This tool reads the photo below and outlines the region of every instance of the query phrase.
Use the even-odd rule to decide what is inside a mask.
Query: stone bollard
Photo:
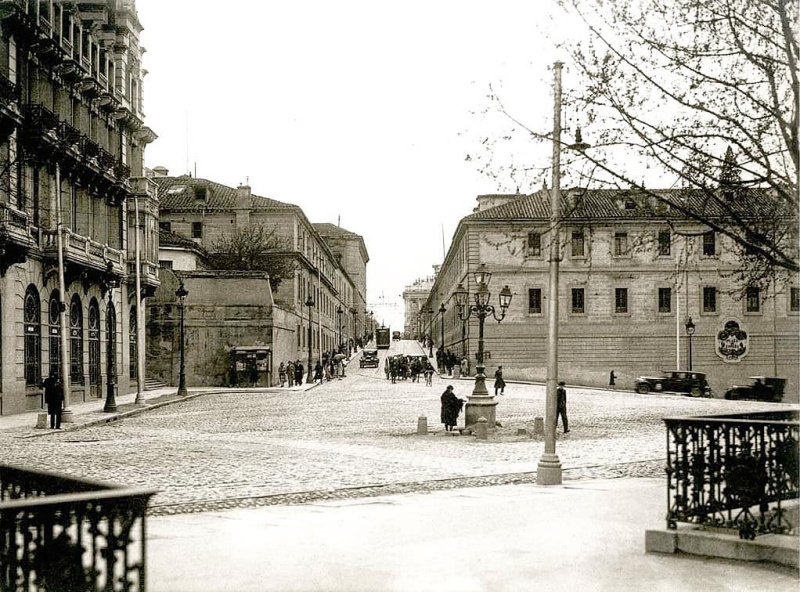
[[[486,440],[488,435],[487,419],[485,417],[481,417],[477,420],[475,432],[477,439]]]
[[[418,418],[417,435],[427,435],[428,431],[427,421],[427,417],[423,415]]]
[[[44,429],[48,428],[48,413],[38,413],[37,420],[36,429]]]
[[[544,435],[544,419],[541,417],[535,417],[534,422],[534,429],[533,434],[538,436]]]

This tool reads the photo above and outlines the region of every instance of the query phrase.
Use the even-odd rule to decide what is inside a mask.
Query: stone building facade
[[[430,277],[416,279],[412,284],[406,286],[402,294],[404,302],[404,331],[407,338],[421,339],[425,337],[426,317],[422,312],[426,303],[429,298],[431,289],[435,280],[435,276],[428,276]]]
[[[142,105],[142,47],[137,43],[141,29],[134,0],[111,0],[104,2],[46,0],[40,1],[14,0],[4,2],[0,14],[0,339],[0,414],[42,408],[41,380],[53,369],[63,377],[69,402],[105,397],[109,381],[122,393],[133,389],[139,375],[136,341],[143,339],[142,307],[137,306],[134,284],[137,242],[139,246],[142,298],[152,294],[159,284],[157,261],[157,202],[154,184],[143,175],[143,151],[156,136],[144,124]]]
[[[693,370],[706,373],[718,397],[734,383],[745,384],[751,375],[776,375],[788,378],[787,399],[797,400],[800,305],[797,276],[791,276],[765,287],[739,285],[736,278],[742,267],[742,253],[728,238],[630,191],[576,191],[564,192],[559,304],[559,334],[560,379],[573,384],[608,386],[610,371],[615,371],[618,387],[633,388],[636,376],[687,368],[688,340],[684,325],[689,316],[697,327],[692,340]],[[460,282],[473,294],[475,287],[471,273],[483,262],[493,274],[490,285],[493,305],[502,286],[509,285],[514,296],[505,319],[499,324],[488,318],[484,326],[487,374],[502,364],[507,378],[542,380],[546,377],[550,194],[545,190],[533,194],[479,196],[477,211],[461,220],[426,305],[436,312],[444,302],[447,312],[432,316],[427,329],[438,345],[442,321],[445,329],[444,348],[474,357],[477,350],[477,320],[459,321],[452,294]],[[671,198],[693,200],[697,197],[678,190],[662,192]]]
[[[213,256],[214,246],[220,238],[250,225],[259,224],[271,229],[286,242],[286,249],[280,253],[295,264],[291,277],[282,279],[278,287],[270,296],[275,331],[266,331],[260,340],[272,348],[274,364],[298,359],[307,364],[309,339],[314,362],[318,359],[321,352],[336,349],[340,342],[345,344],[361,336],[354,331],[360,326],[358,312],[364,310],[366,291],[366,264],[369,258],[362,237],[344,230],[334,233],[327,228],[329,237],[334,235],[339,242],[332,248],[298,206],[254,195],[248,186],[233,188],[207,180],[185,176],[171,177],[161,174],[153,177],[159,188],[161,229],[193,241]],[[237,291],[225,291],[229,298],[239,297]],[[314,304],[310,310],[305,304],[310,296]],[[246,343],[230,345],[251,345]]]

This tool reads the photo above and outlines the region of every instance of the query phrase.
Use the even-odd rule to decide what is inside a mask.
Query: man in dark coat
[[[505,383],[503,377],[502,366],[499,366],[496,371],[494,376],[495,378],[494,386],[495,396],[498,396],[498,390],[500,391],[500,395],[504,395]]]
[[[449,385],[441,396],[441,420],[445,427],[446,431],[452,431],[456,425],[458,416],[460,414],[464,401],[456,396],[453,391],[453,386]]]
[[[48,378],[44,380],[43,384],[45,401],[50,419],[50,429],[60,429],[62,408],[63,408],[64,398],[63,387],[56,370],[52,369]]]
[[[298,360],[295,364],[295,381],[296,385],[302,385],[304,377],[305,370],[303,364]]]
[[[557,428],[559,415],[561,417],[564,429],[564,433],[569,433],[567,414],[567,395],[564,382],[559,382],[557,390],[557,399],[556,422],[555,427]]]

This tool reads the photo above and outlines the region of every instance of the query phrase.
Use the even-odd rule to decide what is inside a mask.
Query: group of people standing
[[[322,353],[322,359],[317,361],[313,370],[312,379],[314,383],[325,380],[329,381],[335,378],[341,378],[345,377],[345,366],[344,361],[346,357],[342,354],[338,354],[334,351],[327,351]],[[290,361],[285,364],[282,361],[278,369],[280,385],[282,387],[286,386],[291,387],[303,384],[305,377],[305,369],[301,361]]]
[[[440,374],[452,376],[456,373],[456,378],[460,375],[468,376],[470,372],[470,363],[467,357],[460,357],[456,354],[448,350],[438,349],[436,355],[437,365]]]
[[[384,362],[384,369],[387,380],[391,380],[392,383],[396,383],[397,379],[405,380],[409,378],[414,382],[418,382],[421,376],[425,377],[426,385],[431,387],[432,383],[433,368],[428,360],[419,356],[412,356],[397,355],[393,356],[387,356]]]

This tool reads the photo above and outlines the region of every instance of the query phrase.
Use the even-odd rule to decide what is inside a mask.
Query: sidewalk
[[[714,591],[797,590],[797,571],[775,566],[674,555],[649,555],[644,552],[645,529],[664,528],[665,484],[663,479],[618,479],[571,482],[565,486],[508,485],[324,502],[295,506],[279,506],[222,512],[156,517],[148,519],[148,588],[153,591],[302,591],[515,592],[527,590],[568,591]]]
[[[107,423],[144,412],[149,409],[180,402],[210,393],[223,392],[252,392],[303,391],[313,388],[318,384],[304,384],[293,387],[256,387],[252,388],[228,387],[197,387],[189,388],[187,397],[178,397],[176,387],[170,386],[142,392],[146,401],[146,405],[138,405],[134,403],[136,396],[135,392],[116,396],[117,411],[104,413],[105,399],[101,398],[72,404],[73,421],[69,423],[61,422],[61,432],[80,429],[101,423]],[[9,432],[18,437],[35,437],[56,433],[56,430],[36,428],[39,413],[46,413],[46,408],[12,415],[0,416],[0,432]]]

